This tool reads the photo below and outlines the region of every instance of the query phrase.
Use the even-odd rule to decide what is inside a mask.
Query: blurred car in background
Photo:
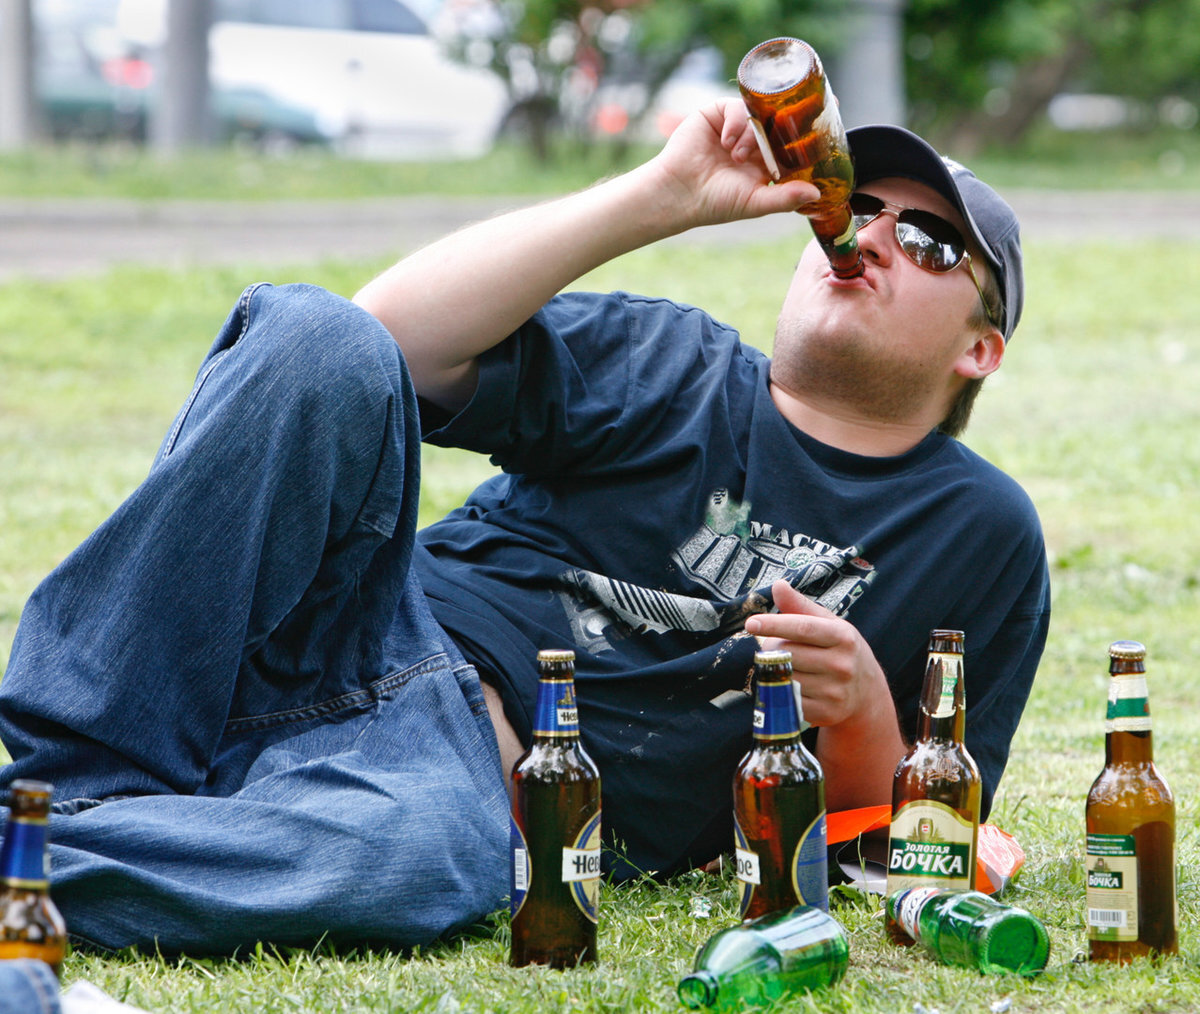
[[[342,153],[358,157],[404,159],[479,156],[491,148],[509,106],[504,83],[490,71],[457,63],[445,55],[423,19],[400,0],[214,0],[214,23],[210,36],[210,76],[215,88],[257,90],[312,112],[320,129]]]
[[[145,141],[150,113],[156,94],[156,68],[151,51],[123,33],[120,26],[121,0],[34,0],[35,94],[46,129],[52,138],[94,140],[118,138],[136,142]],[[222,142],[247,142],[270,151],[302,144],[330,144],[331,138],[319,128],[313,112],[258,88],[214,86],[211,99],[215,136]]]
[[[322,143],[355,157],[406,159],[477,156],[486,152],[494,142],[509,105],[504,83],[490,71],[458,64],[445,55],[422,18],[402,0],[213,0],[213,20],[208,39],[212,109],[219,139],[247,137],[269,147],[295,143]],[[156,91],[166,27],[166,0],[34,0],[38,93],[55,136],[120,136],[143,139]]]

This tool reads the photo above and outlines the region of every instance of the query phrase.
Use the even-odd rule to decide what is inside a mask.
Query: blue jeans
[[[49,966],[42,962],[30,959],[0,960],[0,1014],[59,1014],[61,1007],[59,996],[59,984]]]
[[[432,617],[410,567],[416,527],[420,446],[415,395],[399,348],[378,321],[349,302],[311,286],[248,288],[226,322],[141,487],[36,589],[23,613],[0,693],[0,736],[14,759],[0,780],[34,776],[55,784],[56,811],[50,826],[53,894],[75,939],[100,946],[222,953],[256,942],[415,945],[477,920],[498,907],[508,890],[508,807],[498,750],[477,676]]]

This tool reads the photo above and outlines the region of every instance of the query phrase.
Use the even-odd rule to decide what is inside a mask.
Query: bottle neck
[[[965,729],[965,697],[963,685],[961,652],[930,650],[922,696],[918,726],[918,739],[962,743]]]
[[[579,723],[573,676],[560,674],[550,676],[542,675],[539,679],[539,684],[532,733],[535,742],[560,742],[577,741],[579,737]]]
[[[1110,681],[1105,721],[1106,743],[1106,759],[1108,763],[1145,763],[1153,760],[1151,722],[1148,701],[1148,690],[1144,672],[1141,667],[1131,666],[1132,671],[1113,671]]]
[[[757,744],[790,744],[796,742],[800,735],[800,713],[797,702],[794,682],[789,678],[764,678],[760,675],[756,680],[756,699],[753,720],[753,736]]]
[[[0,881],[8,886],[34,890],[45,889],[49,886],[46,871],[46,851],[48,832],[48,821],[43,818],[33,818],[13,816],[9,818],[3,844],[0,848]]]

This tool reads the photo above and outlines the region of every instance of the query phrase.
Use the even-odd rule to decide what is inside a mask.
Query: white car
[[[510,102],[503,82],[490,70],[465,66],[447,57],[421,17],[400,0],[213,0],[213,23],[209,35],[210,79],[215,89],[251,89],[312,113],[319,128],[342,153],[358,157],[398,159],[473,157],[486,153],[494,142]],[[141,32],[151,44],[162,33],[166,15],[163,0],[124,0],[127,10],[122,24],[126,34]]]

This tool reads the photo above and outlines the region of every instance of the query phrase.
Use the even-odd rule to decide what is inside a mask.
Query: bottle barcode
[[[525,849],[514,849],[514,888],[518,891],[524,891],[528,890],[528,870],[527,853]]]
[[[1125,927],[1127,914],[1125,910],[1107,910],[1088,908],[1088,925],[1111,927]]]

